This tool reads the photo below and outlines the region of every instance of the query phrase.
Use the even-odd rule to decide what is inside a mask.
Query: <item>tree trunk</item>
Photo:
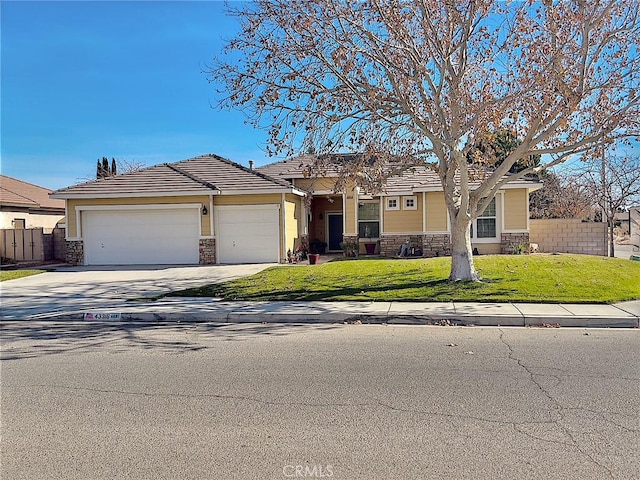
[[[614,236],[614,217],[608,217],[608,221],[609,245],[609,257],[615,257]]]
[[[451,272],[449,278],[450,281],[480,281],[474,265],[470,231],[471,227],[471,220],[462,213],[453,218],[451,228],[452,256]]]

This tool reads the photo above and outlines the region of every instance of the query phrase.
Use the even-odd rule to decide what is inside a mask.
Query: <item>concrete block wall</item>
[[[54,259],[54,249],[55,251],[54,242],[55,240],[53,234],[48,234],[44,233],[43,236],[43,258],[46,262]]]
[[[52,230],[53,244],[53,259],[61,261],[66,261],[67,255],[66,249],[67,245],[65,238],[65,229],[56,227]]]
[[[607,256],[607,241],[606,237],[607,229],[606,223],[597,222],[583,222],[579,219],[531,219],[530,224],[530,242],[538,244],[539,252],[554,253],[571,253]]]
[[[632,252],[636,253],[640,252],[640,206],[631,208],[630,212],[630,243],[632,247]]]

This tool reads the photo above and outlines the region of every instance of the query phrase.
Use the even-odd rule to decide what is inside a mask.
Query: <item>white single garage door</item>
[[[90,265],[159,264],[199,264],[199,208],[186,208],[134,209],[110,210],[90,210],[82,211],[82,222],[84,246],[85,264]]]
[[[230,264],[247,263],[278,263],[280,259],[279,224],[279,205],[256,205],[252,206],[222,206],[214,207],[214,211],[216,226],[216,241],[218,257],[218,263]]]

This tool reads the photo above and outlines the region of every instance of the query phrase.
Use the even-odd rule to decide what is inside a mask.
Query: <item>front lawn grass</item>
[[[174,292],[168,296],[217,297],[228,300],[285,301],[305,300],[344,301],[350,300],[371,301],[417,301],[436,302],[447,301],[603,303],[640,299],[640,262],[593,256],[564,254],[556,255],[537,254],[533,255],[488,255],[475,258],[476,267],[483,282],[447,282],[451,259],[447,257],[427,259],[358,259],[332,262],[311,266],[279,266],[270,268],[253,276],[222,283]]]
[[[45,272],[45,270],[33,269],[22,269],[20,270],[0,270],[0,282],[11,280],[28,276],[39,274]]]

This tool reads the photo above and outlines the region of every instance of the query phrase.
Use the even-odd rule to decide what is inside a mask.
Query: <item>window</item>
[[[361,202],[358,206],[358,233],[360,238],[379,238],[379,219],[380,207],[378,201],[374,202]]]
[[[496,221],[496,200],[494,197],[489,204],[476,220],[472,226],[471,236],[478,239],[489,238],[496,238],[497,234]]]
[[[403,209],[408,210],[417,210],[417,197],[415,196],[406,196],[404,197],[403,198]]]
[[[400,197],[387,197],[386,200],[386,210],[398,210],[400,209],[399,198]]]

